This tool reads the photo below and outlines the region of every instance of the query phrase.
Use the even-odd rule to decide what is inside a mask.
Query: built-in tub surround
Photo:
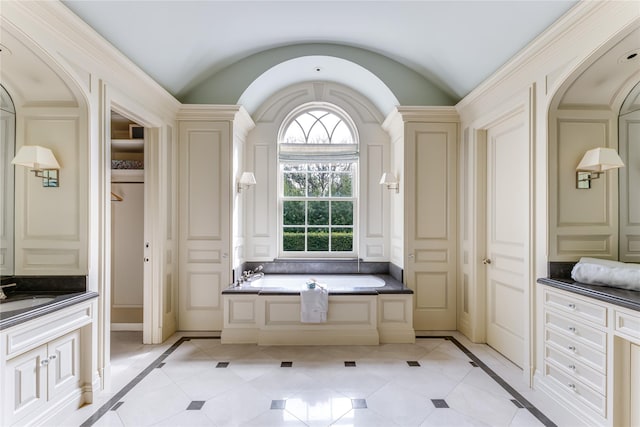
[[[389,275],[367,275],[349,274],[327,275],[311,273],[301,274],[267,274],[263,278],[237,286],[232,285],[222,292],[224,307],[224,325],[221,337],[222,343],[255,343],[261,345],[376,345],[382,343],[415,343],[415,332],[413,328],[413,291]],[[329,295],[329,306],[326,323],[301,323],[300,318],[300,292],[311,277],[319,283],[328,285]]]
[[[234,270],[234,278],[241,277],[243,271],[251,270],[255,271],[259,266],[263,267],[262,271],[266,274],[364,274],[389,275],[399,282],[403,282],[403,269],[390,262],[370,262],[357,259],[317,259],[313,260],[301,259],[277,259],[269,262],[246,262]]]
[[[300,291],[306,289],[308,281],[312,281],[331,292],[350,292],[355,293],[363,291],[376,291],[386,285],[386,281],[382,278],[372,275],[321,275],[283,274],[277,275],[269,274],[255,280],[244,282],[241,287],[257,288],[264,290]]]

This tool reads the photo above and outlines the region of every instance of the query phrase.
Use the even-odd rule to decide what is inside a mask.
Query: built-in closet
[[[144,276],[143,269],[144,247],[144,128],[115,112],[111,113],[111,274],[111,330],[142,330],[143,322],[143,284]]]

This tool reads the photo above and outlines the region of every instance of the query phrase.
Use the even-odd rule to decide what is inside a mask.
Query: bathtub
[[[261,345],[376,345],[382,343],[415,343],[415,332],[413,328],[413,292],[398,281],[387,275],[342,274],[336,275],[302,274],[267,274],[262,278],[244,283],[240,286],[231,286],[222,292],[224,319],[220,342],[238,344],[251,343]],[[312,277],[329,291],[329,306],[326,323],[300,323],[300,292],[308,288],[306,284]]]
[[[268,274],[261,278],[244,284],[252,288],[289,290],[298,292],[307,288],[306,283],[312,279],[330,292],[335,291],[357,291],[358,289],[381,288],[385,286],[386,282],[383,278],[372,275],[312,275],[290,274]]]

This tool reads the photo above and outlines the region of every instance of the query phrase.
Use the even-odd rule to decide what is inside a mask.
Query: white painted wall
[[[46,108],[21,107],[17,115],[17,148],[26,145],[42,145],[51,149],[61,167],[59,174],[59,188],[43,187],[41,179],[34,177],[32,172],[22,167],[16,169],[15,275],[84,275],[88,273],[87,251],[88,239],[88,184],[86,178],[88,171],[87,157],[88,147],[86,140],[86,109],[76,107],[50,106]]]
[[[119,201],[112,201],[112,252],[111,323],[134,323],[142,325],[143,319],[143,285],[144,231],[144,181],[136,182],[130,182],[132,177],[119,177],[116,170],[112,175],[112,191],[123,199]],[[142,179],[142,171],[137,171],[139,175]],[[121,180],[126,182],[117,182]]]
[[[576,261],[582,256],[613,259],[618,259],[618,175],[616,171],[605,173],[598,179],[591,182],[591,189],[577,189],[575,169],[586,151],[598,147],[618,148],[617,121],[617,114],[609,109],[593,109],[558,110],[550,115],[549,162],[549,259],[555,261]]]

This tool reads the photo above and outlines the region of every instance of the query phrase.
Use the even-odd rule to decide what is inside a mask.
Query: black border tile
[[[118,402],[109,410],[114,411],[115,411],[124,404],[124,401],[120,401]]]
[[[503,379],[499,376],[483,362],[462,344],[453,336],[416,336],[416,339],[423,338],[444,339],[450,341],[460,349],[464,353],[495,381],[546,427],[557,427],[557,425],[547,417]]]
[[[524,406],[519,402],[515,399],[511,399],[511,401],[516,407],[520,408],[524,408]]]
[[[119,391],[92,415],[79,426],[83,427],[87,427],[91,426],[95,423],[105,414],[131,390],[140,382],[172,353],[183,343],[192,339],[221,339],[218,337],[201,336],[203,337],[181,337],[154,361],[142,371],[132,380]]]

